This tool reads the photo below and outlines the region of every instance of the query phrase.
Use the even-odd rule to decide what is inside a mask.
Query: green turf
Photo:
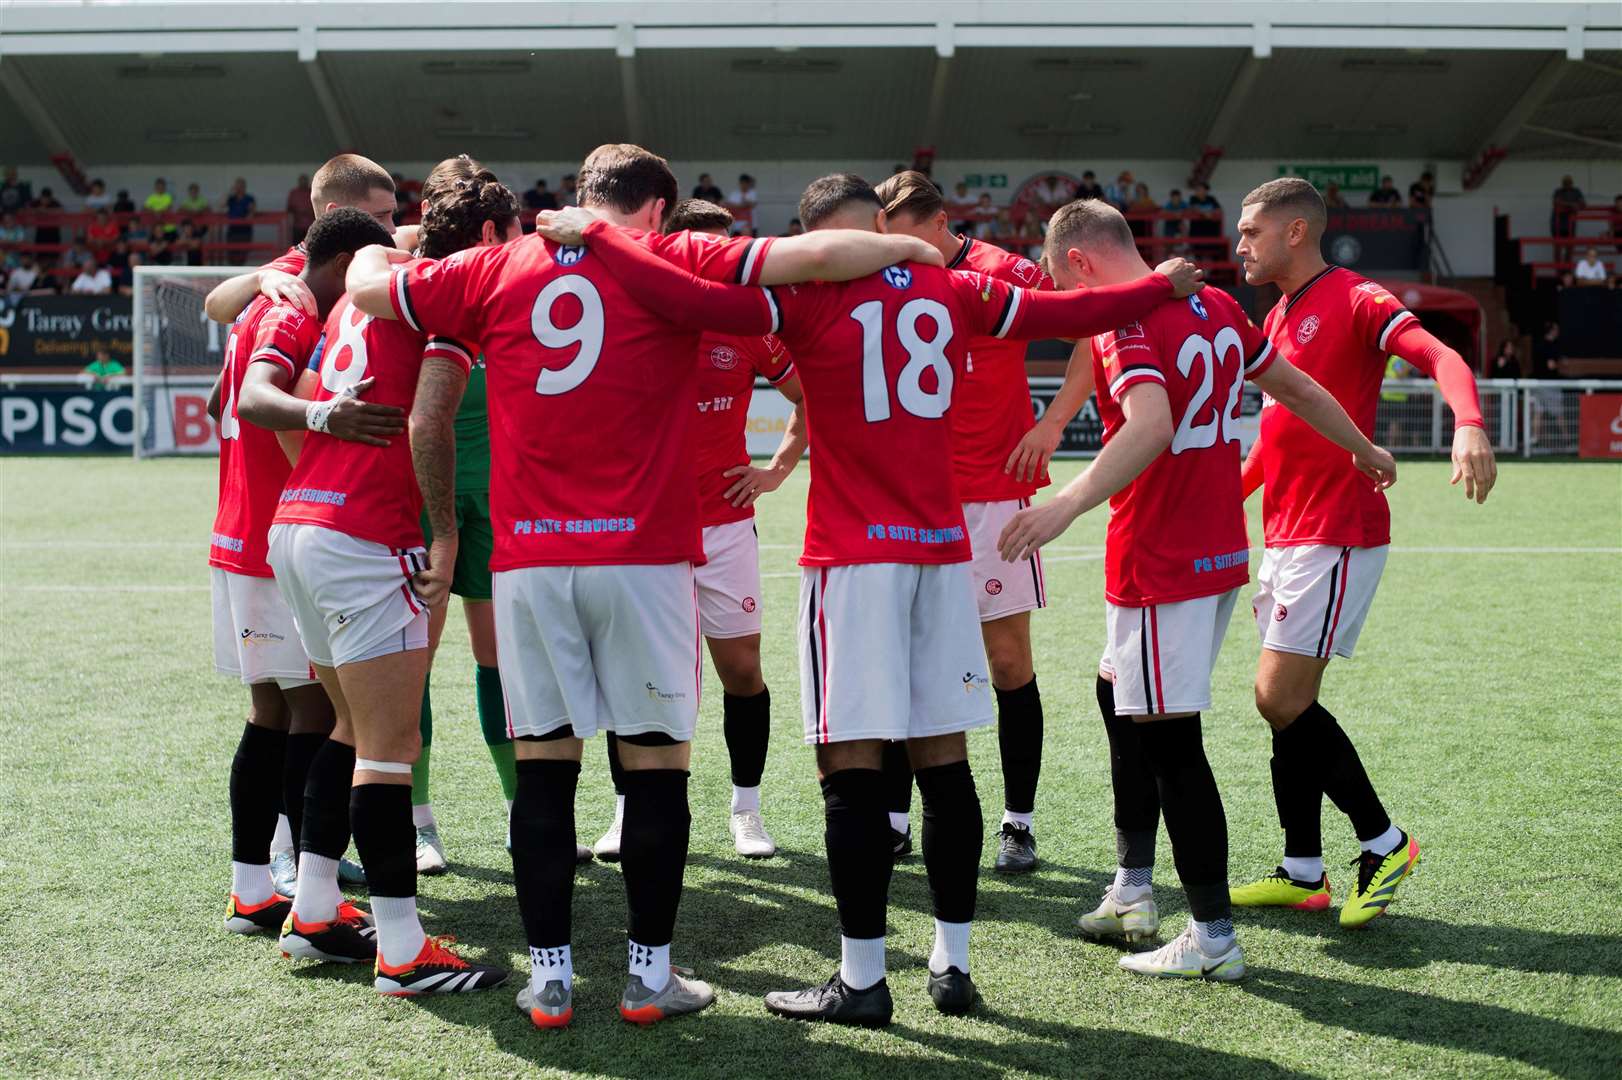
[[[419,1003],[376,997],[364,971],[286,963],[268,940],[230,937],[219,930],[227,882],[226,773],[246,705],[243,689],[212,674],[205,550],[215,493],[214,462],[6,458],[0,474],[0,1075],[502,1076],[564,1071],[626,1078],[903,1075],[996,1076],[1617,1076],[1622,1073],[1622,796],[1622,632],[1622,469],[1612,465],[1508,463],[1487,507],[1468,506],[1437,463],[1407,463],[1393,495],[1397,543],[1356,660],[1332,666],[1324,698],[1354,738],[1393,815],[1422,839],[1426,860],[1390,914],[1361,933],[1342,933],[1332,914],[1241,913],[1237,921],[1252,973],[1242,985],[1166,985],[1119,972],[1116,949],[1079,941],[1072,920],[1095,900],[1113,865],[1108,769],[1091,687],[1101,636],[1102,513],[1081,522],[1049,555],[1050,610],[1035,618],[1036,654],[1049,722],[1037,827],[1045,867],[1024,880],[983,876],[973,970],[990,1006],[966,1020],[937,1016],[922,990],[932,930],[920,859],[898,866],[891,892],[890,974],[897,1022],[883,1033],[801,1026],[767,1016],[760,994],[824,979],[837,963],[836,922],[821,849],[821,801],[799,733],[793,618],[804,470],[763,508],[767,675],[777,703],[764,809],[785,854],[757,865],[734,858],[724,828],[728,776],[713,680],[694,757],[692,854],[674,954],[716,985],[721,999],[709,1012],[646,1031],[623,1025],[613,1011],[624,973],[624,899],[617,868],[594,864],[580,873],[575,902],[576,1022],[568,1032],[539,1034],[512,1009],[512,989]],[[500,792],[479,735],[465,635],[455,614],[435,675],[437,805],[454,873],[421,883],[429,932],[455,931],[474,953],[521,968],[525,953],[504,850]],[[1205,741],[1226,800],[1235,878],[1270,869],[1280,846],[1269,787],[1268,736],[1247,699],[1258,646],[1242,604],[1221,659]],[[590,745],[581,787],[579,829],[588,842],[608,823],[612,807],[600,742]],[[994,732],[970,739],[990,832],[1001,798]],[[1346,822],[1327,806],[1324,826],[1338,892],[1355,848]],[[1158,898],[1173,933],[1187,916],[1163,839]],[[1423,548],[1591,548],[1492,554]]]

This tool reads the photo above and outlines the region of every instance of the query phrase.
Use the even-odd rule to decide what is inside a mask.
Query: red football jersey
[[[1112,499],[1105,554],[1106,598],[1117,606],[1140,607],[1221,594],[1248,582],[1248,546],[1241,493],[1238,421],[1243,383],[1270,368],[1275,355],[1269,342],[1228,294],[1212,287],[1181,300],[1163,303],[1142,319],[1092,339],[1093,364],[1104,442],[1109,441],[1125,420],[1118,400],[1129,386],[1150,380],[1164,384],[1175,429],[1171,445]]]
[[[692,303],[688,291],[702,285],[664,260],[725,278],[758,280],[758,244],[706,239],[696,234],[641,235],[602,225],[637,254],[628,267],[615,271],[597,247],[560,247],[534,235],[503,245],[470,249],[436,263],[421,262],[395,272],[393,299],[398,316],[411,326],[481,343],[486,360],[491,448],[491,514],[495,535],[492,571],[538,565],[653,564],[703,560],[690,434],[698,392],[698,330],[684,330],[673,321]],[[752,318],[734,329],[767,332],[774,328],[764,290],[723,290],[707,286]]]
[[[307,251],[304,244],[301,240],[281,256],[267,264],[261,269],[275,269],[296,276],[301,274],[307,262]]]
[[[967,502],[1025,499],[1050,482],[1045,468],[1035,483],[1023,481],[1003,470],[1008,458],[1021,438],[1036,424],[1025,362],[1027,349],[1024,341],[977,338],[970,341],[965,371],[955,390],[948,421],[953,439],[953,466],[962,499]],[[963,246],[947,267],[974,271],[1028,289],[1053,289],[1052,281],[1033,261],[972,238],[965,238]]]
[[[386,448],[341,439],[324,432],[310,432],[288,480],[274,522],[318,525],[395,549],[421,546],[424,541],[420,520],[422,501],[415,476],[409,441],[405,435],[393,436]],[[451,361],[470,371],[475,350],[441,337],[427,342],[423,335],[401,322],[364,315],[345,295],[326,321],[324,350],[316,366],[320,378],[315,400],[332,400],[366,377],[376,380],[365,393],[366,401],[412,409],[423,359],[430,356]]]
[[[266,560],[267,534],[291,467],[274,432],[239,420],[236,407],[248,365],[260,360],[280,365],[294,381],[319,343],[321,323],[288,304],[273,304],[267,297],[256,297],[232,327],[226,342],[221,404],[218,507],[213,529],[209,565],[236,573],[260,577],[274,576]]]
[[[728,469],[749,463],[746,430],[749,406],[757,373],[776,387],[794,374],[793,362],[780,340],[773,336],[739,336],[704,333],[698,347],[697,410],[694,434],[696,441],[695,460],[699,490],[701,525],[707,527],[753,518],[754,506],[736,507],[723,496],[736,480],[723,475]]]
[[[1330,266],[1271,309],[1263,326],[1278,353],[1320,383],[1337,400],[1363,433],[1372,439],[1390,336],[1414,316],[1381,286],[1343,268]],[[1354,466],[1350,455],[1319,434],[1298,417],[1264,397],[1260,433],[1264,485],[1263,514],[1266,547],[1312,544],[1364,547],[1390,543],[1390,516],[1386,497]]]
[[[964,369],[970,341],[976,338],[1083,336],[1146,312],[1169,294],[1169,282],[1162,274],[1110,289],[1036,293],[978,273],[903,263],[854,282],[797,286],[776,291],[782,308],[783,336],[796,360],[814,455],[802,565],[963,562],[971,558],[960,496],[951,464],[952,439],[946,416]]]

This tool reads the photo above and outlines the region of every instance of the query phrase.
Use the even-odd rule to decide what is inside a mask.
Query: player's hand
[[[301,278],[276,269],[266,268],[259,272],[259,292],[275,303],[285,303],[298,308],[311,317],[318,316],[318,306],[312,291]]]
[[[1062,429],[1053,430],[1051,425],[1039,422],[1024,435],[1005,463],[1004,472],[1022,483],[1035,483],[1046,470],[1062,439]]]
[[[1450,484],[1456,485],[1463,479],[1465,495],[1479,504],[1484,503],[1496,481],[1496,459],[1490,440],[1483,429],[1472,425],[1458,428],[1455,433],[1452,448],[1453,471]]]
[[[413,252],[419,247],[422,225],[400,225],[393,234],[394,247],[405,252]]]
[[[1173,296],[1180,299],[1204,287],[1205,271],[1186,259],[1175,257],[1156,266],[1155,271],[1169,277],[1173,286]]]
[[[403,435],[406,430],[406,412],[400,407],[363,401],[357,396],[370,388],[376,379],[368,378],[359,381],[347,392],[339,398],[327,418],[327,432],[341,439],[384,448],[390,445],[387,437]]]
[[[426,606],[436,608],[447,602],[458,551],[458,541],[454,533],[447,537],[435,537],[428,549],[427,568],[413,575],[412,582],[413,590]]]
[[[578,246],[584,243],[583,231],[596,220],[596,216],[581,207],[570,207],[554,211],[543,210],[537,213],[536,230],[543,238],[564,246]]]
[[[723,472],[723,478],[739,477],[722,495],[734,508],[752,507],[760,495],[777,490],[786,478],[787,472],[770,469],[762,469],[747,465],[738,465]]]
[[[1018,511],[1003,528],[998,541],[999,554],[1004,561],[1012,563],[1027,559],[1043,546],[1062,534],[1074,520],[1076,515],[1070,510],[1068,503],[1057,497],[1044,504]]]
[[[1396,463],[1394,457],[1386,449],[1372,445],[1372,454],[1358,453],[1353,455],[1353,463],[1359,470],[1375,481],[1375,490],[1382,491],[1396,483]]]

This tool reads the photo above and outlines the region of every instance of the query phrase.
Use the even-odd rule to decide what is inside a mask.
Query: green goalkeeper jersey
[[[456,458],[455,482],[457,493],[485,493],[489,490],[490,456],[486,393],[486,375],[483,354],[477,357],[469,375],[467,386],[454,422]]]

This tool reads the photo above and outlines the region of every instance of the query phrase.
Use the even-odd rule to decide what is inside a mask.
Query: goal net
[[[134,444],[135,458],[218,453],[217,431],[206,410],[208,395],[223,363],[223,352],[230,327],[209,320],[204,313],[204,299],[217,284],[253,268],[141,266],[134,269],[134,305],[133,387],[140,425]]]

